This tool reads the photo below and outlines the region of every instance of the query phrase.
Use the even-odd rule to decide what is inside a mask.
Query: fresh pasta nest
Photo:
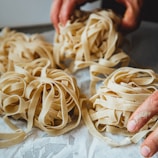
[[[75,80],[69,75],[62,70],[54,69],[46,69],[45,67],[41,69],[40,76],[31,76],[26,70],[28,69],[24,69],[17,67],[15,72],[8,72],[1,76],[0,80],[1,102],[1,106],[2,115],[12,116],[16,118],[22,118],[29,121],[29,117],[32,112],[32,120],[33,118],[37,121],[33,121],[32,124],[39,122],[42,124],[41,126],[52,128],[58,129],[62,129],[67,123],[75,119],[75,115],[80,118],[80,107],[79,98],[80,93]],[[58,127],[63,122],[63,126]]]
[[[109,144],[115,146],[119,146],[137,142],[143,137],[153,130],[158,126],[158,119],[157,121],[158,116],[154,116],[138,133],[129,133],[127,130],[127,123],[131,115],[145,100],[151,94],[158,89],[158,75],[153,71],[149,69],[141,69],[129,67],[124,67],[118,69],[111,74],[104,80],[103,84],[97,91],[97,93],[90,98],[92,105],[88,110],[84,108],[84,119],[88,127],[90,132],[94,135],[104,140]],[[124,140],[120,142],[116,142],[108,138],[102,133],[107,132],[118,134],[122,134],[129,137]],[[144,117],[148,114],[143,113],[140,117]]]
[[[2,74],[8,71],[12,71],[14,67],[14,64],[25,63],[32,61],[35,59],[40,58],[47,58],[50,60],[51,64],[52,67],[56,67],[53,56],[53,47],[51,43],[47,42],[46,41],[43,37],[38,34],[28,35],[25,34],[20,32],[17,32],[8,28],[4,28],[1,32],[0,37],[0,66],[1,74]]]
[[[54,43],[54,52],[56,52],[55,61],[57,65],[63,68],[67,67],[67,61],[71,60],[69,68],[73,72],[86,67],[90,67],[91,83],[91,89],[92,93],[95,93],[95,89],[93,88],[98,81],[103,80],[98,76],[104,75],[104,76],[108,75],[112,72],[117,68],[121,66],[127,66],[129,62],[129,57],[121,48],[122,41],[122,37],[118,30],[120,22],[120,18],[115,13],[110,10],[96,10],[92,12],[89,12],[78,10],[77,9],[73,15],[71,20],[67,22],[66,26],[63,27],[59,24],[60,32],[55,34]]]
[[[6,147],[22,142],[26,137],[33,127],[37,127],[46,132],[54,136],[63,134],[75,128],[79,125],[81,118],[81,109],[82,105],[86,98],[81,94],[76,81],[74,77],[62,70],[56,68],[54,62],[52,45],[39,36],[33,35],[31,36],[6,29],[4,29],[0,38],[0,65],[2,69],[0,77],[0,114],[3,118],[6,123],[13,131],[12,133],[0,133],[0,148]],[[21,120],[25,120],[27,124],[26,130],[22,129],[18,127],[13,123],[11,118]]]
[[[4,118],[4,119],[8,125],[12,124],[13,125],[9,119],[9,117],[16,119],[21,119],[26,120],[27,124],[27,132],[21,131],[24,137],[20,138],[19,137],[18,133],[20,129],[16,128],[15,133],[17,133],[17,142],[24,139],[29,131],[31,131],[32,127],[37,127],[48,133],[52,135],[60,135],[65,133],[73,129],[79,125],[81,118],[81,110],[83,99],[77,86],[76,80],[65,72],[61,70],[57,69],[53,69],[47,68],[48,64],[40,69],[37,70],[37,73],[34,72],[35,76],[31,75],[28,70],[17,66],[15,71],[11,71],[7,72],[1,76],[0,81],[0,113]],[[0,147],[4,147],[8,146],[8,140],[0,143]],[[7,135],[3,138],[0,133],[0,139],[8,138],[11,144],[12,140],[7,137]],[[33,61],[25,65],[28,67],[35,62]],[[11,127],[13,130],[15,129]]]

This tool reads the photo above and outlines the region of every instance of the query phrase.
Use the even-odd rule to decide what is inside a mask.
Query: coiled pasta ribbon
[[[60,66],[63,70],[68,63],[63,64],[66,59],[70,59],[71,63],[68,68],[73,72],[86,67],[90,67],[91,83],[90,82],[91,93],[94,94],[95,92],[95,83],[103,79],[99,76],[103,75],[106,76],[113,72],[117,67],[123,66],[127,66],[129,62],[129,56],[125,53],[123,51],[120,47],[122,40],[121,34],[117,31],[120,23],[120,18],[114,13],[110,10],[98,10],[91,12],[86,12],[77,10],[74,14],[71,20],[67,22],[66,26],[63,27],[59,25],[60,30],[60,34],[55,33],[54,44],[54,52],[56,52],[55,59],[56,64]]]
[[[16,64],[20,63],[24,63],[32,61],[35,59],[43,57],[43,58],[47,58],[51,61],[51,65],[52,67],[56,67],[54,62],[53,51],[53,47],[51,43],[47,42],[46,41],[43,37],[38,34],[36,34],[30,35],[30,36],[23,33],[14,31],[7,28],[5,28],[1,31],[0,38],[0,66],[1,74],[5,73],[5,72],[13,70],[15,62]]]
[[[0,142],[0,147],[6,147],[13,144],[24,140],[24,139],[31,130],[33,126],[37,127],[48,133],[52,135],[60,135],[69,131],[77,127],[80,122],[81,118],[81,112],[82,102],[84,101],[84,97],[81,95],[75,79],[62,70],[49,68],[50,64],[48,58],[46,64],[46,59],[39,58],[29,63],[25,63],[25,69],[16,65],[15,71],[10,71],[3,74],[0,79],[0,114],[4,116],[4,119],[9,126],[16,132],[11,134],[0,133],[0,139],[7,139]],[[27,129],[26,133],[12,124],[9,117],[16,119],[22,119],[26,120],[27,124]],[[30,69],[31,66],[34,67],[35,62],[43,66],[38,69]]]
[[[116,70],[105,79],[102,86],[97,90],[97,93],[90,98],[91,106],[87,109],[83,106],[83,117],[87,126],[91,134],[100,138],[109,144],[113,146],[119,146],[126,145],[132,143],[136,143],[150,132],[154,130],[158,125],[158,116],[154,116],[138,133],[129,133],[127,130],[127,123],[131,115],[145,100],[151,94],[158,89],[158,75],[153,71],[149,69],[141,69],[129,67],[124,67]],[[113,140],[107,136],[106,136],[105,132],[108,132],[116,134],[121,134],[128,137],[123,140],[119,142]],[[141,117],[145,117],[149,114],[143,113]]]
[[[85,100],[85,97],[81,95],[76,81],[73,77],[62,70],[56,69],[56,66],[54,62],[53,52],[53,48],[52,44],[45,41],[42,36],[36,35],[28,35],[14,31],[4,28],[1,33],[0,40],[0,67],[1,71],[0,78],[0,115],[3,116],[5,123],[15,132],[9,133],[0,133],[0,148],[6,147],[22,142],[26,138],[33,127],[37,127],[48,133],[52,135],[60,135],[65,133],[73,129],[79,125],[81,118],[81,110],[82,104]],[[10,118],[22,120],[25,120],[27,124],[27,128],[26,131],[17,127],[15,122],[14,124]]]

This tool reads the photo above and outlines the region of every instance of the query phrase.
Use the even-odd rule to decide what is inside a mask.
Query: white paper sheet
[[[60,136],[54,137],[49,136],[44,132],[38,129],[34,128],[28,137],[23,143],[4,149],[0,149],[0,158],[119,158],[141,158],[140,150],[140,146],[143,140],[137,144],[133,144],[125,147],[114,148],[108,145],[89,134],[89,132],[81,120],[81,124],[77,128],[70,132],[66,134]],[[136,31],[128,35],[127,37],[129,41],[124,47],[133,59],[139,64],[143,66],[147,66],[151,67],[158,72],[158,24],[153,23],[149,23],[143,22],[140,28]],[[88,94],[89,76],[88,69],[76,73],[77,82],[81,90]],[[54,31],[49,32],[42,33],[48,41],[52,42],[53,40]],[[2,119],[0,119],[0,131],[7,131],[9,130],[4,123]],[[125,137],[119,136],[112,137],[117,140],[123,139]],[[22,127],[26,125],[22,122],[18,121],[18,125]],[[158,154],[157,154],[152,158],[157,158]]]

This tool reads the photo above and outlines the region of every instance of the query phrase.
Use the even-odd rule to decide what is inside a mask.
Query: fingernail
[[[133,132],[136,126],[136,121],[134,120],[133,120],[129,121],[129,123],[127,125],[127,129],[132,132],[132,130]]]
[[[143,146],[141,149],[141,154],[145,157],[147,157],[150,153],[150,148],[147,146]]]

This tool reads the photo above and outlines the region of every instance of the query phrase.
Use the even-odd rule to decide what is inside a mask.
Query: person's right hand
[[[143,4],[144,0],[114,0],[117,2],[123,5],[126,9],[121,21],[121,30],[124,32],[130,32],[136,30],[139,26],[141,20],[140,16],[141,18],[141,11]]]
[[[71,15],[74,10],[77,6],[82,4],[86,2],[88,0],[54,0],[51,8],[50,17],[53,24],[57,32],[59,32],[58,23],[62,23],[60,24],[65,25],[67,21]]]
[[[154,92],[153,92],[136,110],[132,115],[129,120],[128,123],[127,127],[130,132],[138,132],[152,117],[158,114],[158,90]],[[142,156],[146,157],[150,157],[154,155],[157,151],[158,153],[158,126],[154,131],[150,133],[144,141],[141,146],[141,152]]]

